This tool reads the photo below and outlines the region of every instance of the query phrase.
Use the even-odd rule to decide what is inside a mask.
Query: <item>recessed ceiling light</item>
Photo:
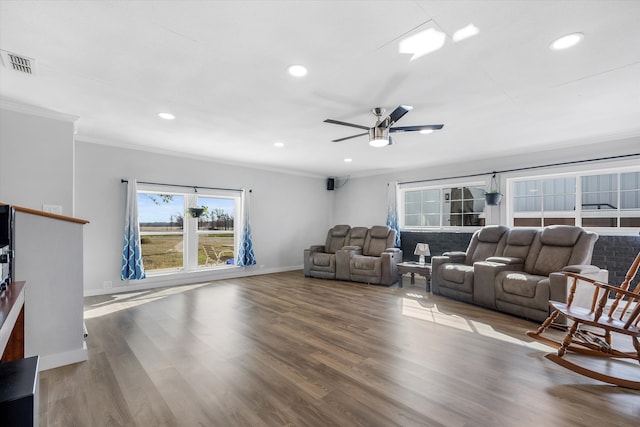
[[[274,146],[279,148],[284,147],[284,143],[282,142],[276,142],[273,144]]]
[[[175,116],[173,114],[161,112],[162,113],[158,113],[158,116],[163,119],[168,120],[174,120],[175,118]]]
[[[307,68],[301,65],[292,65],[288,67],[288,71],[290,75],[297,77],[301,77],[306,75],[308,71]]]
[[[475,26],[472,24],[470,24],[458,30],[453,34],[452,41],[456,42],[472,37],[478,34],[479,33],[479,29]]]
[[[420,134],[428,134],[433,133],[433,129],[424,129],[419,131]]]
[[[345,158],[344,161],[345,162],[350,163],[348,162],[352,162],[352,159],[350,158]]]
[[[550,49],[555,50],[562,50],[574,46],[582,40],[584,36],[582,33],[573,33],[561,37],[553,41],[550,45]]]

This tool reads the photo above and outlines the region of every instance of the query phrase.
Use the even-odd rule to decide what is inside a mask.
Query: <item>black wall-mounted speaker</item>
[[[333,178],[328,178],[327,181],[327,190],[329,191],[333,191],[335,187],[335,179]]]

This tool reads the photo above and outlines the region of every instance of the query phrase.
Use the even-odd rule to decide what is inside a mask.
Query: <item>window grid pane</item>
[[[554,224],[576,224],[580,216],[581,226],[606,228],[619,227],[637,227],[640,223],[640,172],[627,172],[593,175],[579,175],[568,177],[518,181],[513,183],[511,199],[513,207],[513,226],[544,226]],[[578,197],[575,186],[577,179],[580,179],[581,189],[581,209],[576,210]]]

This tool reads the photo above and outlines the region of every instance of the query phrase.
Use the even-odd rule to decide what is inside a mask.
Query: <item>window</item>
[[[513,226],[546,226],[556,224],[578,225],[589,228],[619,228],[640,227],[640,171],[625,171],[612,173],[578,173],[571,176],[515,179],[510,180],[512,212],[511,217]]]
[[[629,172],[600,175],[582,176],[582,225],[586,227],[640,227],[640,172]]]
[[[540,179],[515,182],[513,188],[513,194],[514,226],[530,226],[537,227],[558,224],[575,225],[576,177],[563,177],[559,178]]]
[[[146,188],[138,191],[138,212],[143,262],[147,273],[157,273],[171,271],[191,271],[200,269],[213,268],[234,264],[238,238],[235,220],[240,209],[241,203],[241,192],[229,191],[207,194],[200,192],[196,194],[160,191]],[[202,215],[194,218],[187,209],[194,207],[204,208]]]
[[[414,228],[472,227],[483,226],[485,221],[483,214],[485,205],[484,194],[484,184],[474,184],[451,186],[438,186],[400,189],[401,199],[401,227],[409,229]]]

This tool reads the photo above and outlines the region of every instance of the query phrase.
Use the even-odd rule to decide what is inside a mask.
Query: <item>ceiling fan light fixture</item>
[[[375,126],[369,130],[369,145],[376,148],[384,147],[391,144],[390,139],[388,133],[388,128],[383,128]]]
[[[389,139],[386,139],[380,138],[378,139],[373,139],[369,141],[370,146],[377,148],[386,147],[384,146],[390,145],[389,143]]]
[[[434,130],[432,129],[424,129],[419,131],[420,134],[428,134],[433,133]]]

